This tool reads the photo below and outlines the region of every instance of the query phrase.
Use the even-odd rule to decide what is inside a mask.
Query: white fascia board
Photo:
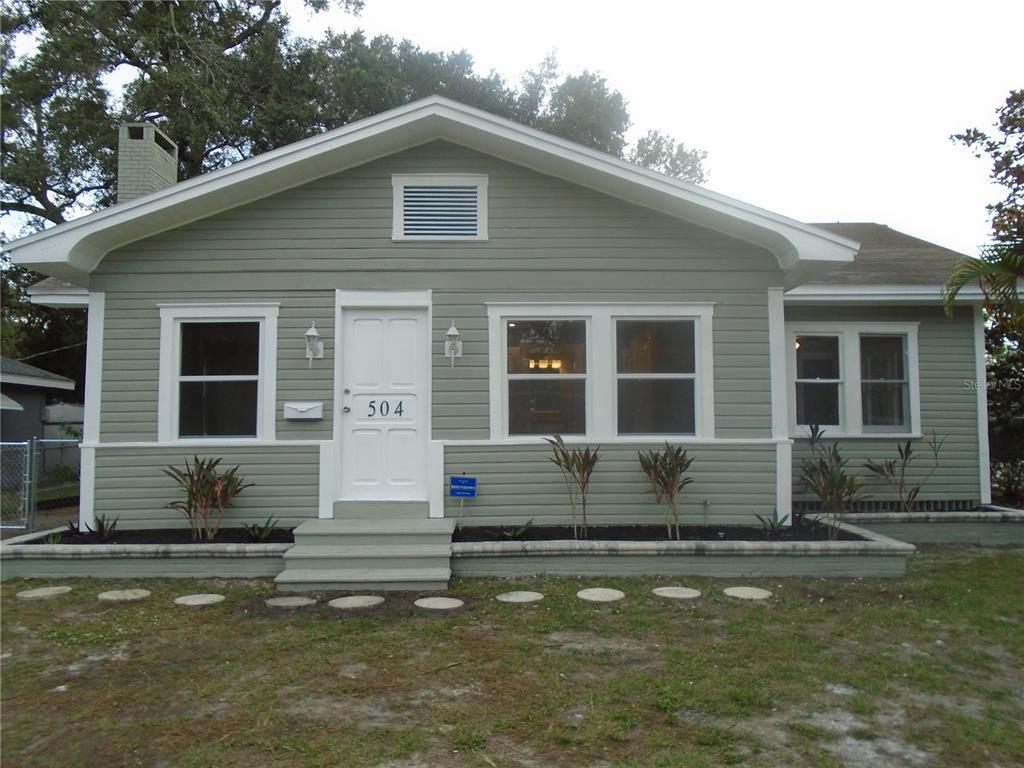
[[[78,290],[54,291],[27,291],[30,303],[41,306],[59,309],[72,308],[89,308],[88,289],[82,288]]]
[[[810,303],[941,303],[943,286],[934,285],[870,284],[868,285],[802,285],[787,290],[783,298],[787,304]],[[984,301],[984,294],[978,286],[967,286],[960,291],[957,297],[957,303],[970,304]]]
[[[72,390],[76,387],[74,382],[66,378],[54,379],[31,376],[0,374],[0,382],[6,384],[45,388],[49,388],[65,390]]]
[[[7,244],[14,263],[81,284],[109,251],[135,241],[393,153],[437,139],[447,140],[596,190],[745,240],[771,251],[785,271],[815,263],[831,265],[852,261],[860,245],[854,241],[708,190],[636,166],[619,159],[440,97],[430,97],[258,156]]]

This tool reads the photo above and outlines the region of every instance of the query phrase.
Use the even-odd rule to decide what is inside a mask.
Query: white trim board
[[[197,443],[208,445],[214,442],[238,445],[251,441],[274,441],[276,425],[277,350],[279,302],[254,302],[250,303],[228,302],[158,304],[161,318],[158,391],[158,440],[162,443]],[[180,327],[183,322],[219,321],[258,322],[260,326],[257,428],[256,436],[235,438],[213,437],[207,439],[194,437],[182,438],[178,437],[178,375],[180,356]]]
[[[108,252],[121,246],[309,182],[430,141],[445,140],[729,235],[768,249],[794,285],[837,264],[852,262],[860,245],[855,241],[706,189],[647,170],[611,156],[442,97],[432,96],[251,158],[4,245],[16,263],[71,282],[84,282]]]
[[[523,437],[508,435],[507,342],[504,323],[509,319],[548,318],[586,320],[586,434],[582,439],[608,441],[631,439],[647,442],[693,438],[708,439],[715,436],[714,367],[712,332],[713,305],[689,303],[589,303],[585,304],[563,303],[487,302],[488,321],[489,399],[490,439],[510,442]],[[616,367],[614,321],[619,318],[692,319],[695,324],[695,347],[696,367],[695,386],[696,414],[695,435],[632,435],[619,437],[617,427]]]
[[[72,390],[76,387],[73,381],[61,377],[61,379],[53,379],[42,377],[5,374],[0,374],[0,383],[13,385],[17,385],[44,388],[49,388],[65,390]]]
[[[942,299],[943,285],[869,284],[851,285],[800,285],[785,291],[785,304],[845,303],[850,304],[875,304],[880,303],[903,304],[909,303],[916,304],[922,303],[939,304]],[[984,301],[984,294],[978,286],[965,286],[957,296],[957,303],[966,304]]]
[[[978,439],[980,503],[985,504],[992,504],[988,411],[988,397],[985,340],[985,321],[983,309],[979,306],[974,309],[974,334],[975,370],[977,401],[977,427]]]

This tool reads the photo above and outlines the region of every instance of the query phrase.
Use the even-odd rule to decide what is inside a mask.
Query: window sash
[[[840,425],[823,425],[829,432],[828,437],[852,437],[872,435],[915,436],[920,433],[919,365],[916,323],[858,322],[854,321],[790,322],[786,324],[787,336],[788,376],[791,434],[798,436],[807,435],[808,424],[800,424],[797,415],[797,385],[820,384],[838,385]],[[834,336],[839,338],[839,379],[820,379],[798,378],[795,343],[798,337]],[[862,367],[862,339],[873,337],[898,337],[902,339],[902,379],[864,379]],[[864,387],[871,384],[898,385],[902,391],[904,421],[902,425],[879,425],[865,424],[865,413],[868,408]]]
[[[158,402],[157,434],[160,442],[230,442],[275,439],[277,346],[277,333],[279,302],[267,301],[248,302],[193,302],[157,304],[161,320],[160,343],[160,368]],[[258,324],[258,346],[257,373],[190,375],[183,375],[183,325],[222,323]],[[255,432],[242,435],[202,435],[182,434],[181,403],[182,388],[189,384],[218,383],[255,384],[256,392]]]
[[[524,437],[535,436],[540,433],[526,432],[512,432],[512,400],[509,383],[515,381],[523,381],[556,383],[560,381],[583,381],[583,407],[584,423],[582,432],[564,432],[568,436],[585,436],[590,433],[592,420],[592,384],[593,364],[592,323],[590,317],[576,315],[569,316],[553,315],[503,316],[500,327],[504,398],[503,399],[505,435],[511,437]],[[583,322],[583,348],[585,371],[580,373],[558,373],[542,372],[539,368],[535,372],[509,373],[509,324],[532,322],[554,322],[552,321]]]
[[[176,348],[175,385],[173,393],[173,434],[176,439],[212,440],[229,438],[242,438],[257,439],[260,435],[262,417],[263,397],[265,322],[260,318],[242,318],[227,320],[220,318],[199,318],[181,317],[176,320],[175,325]],[[184,383],[246,382],[257,381],[255,425],[255,433],[236,435],[182,435],[181,386]],[[231,323],[241,325],[255,323],[258,327],[258,347],[257,374],[181,375],[184,350],[183,337],[185,325],[216,324],[224,324]]]

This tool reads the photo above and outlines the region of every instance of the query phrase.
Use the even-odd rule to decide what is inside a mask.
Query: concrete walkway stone
[[[334,599],[327,604],[333,608],[346,610],[372,607],[382,604],[385,600],[383,597],[375,595],[354,595]]]
[[[96,596],[100,601],[109,602],[124,602],[140,600],[148,597],[152,594],[149,590],[141,589],[128,589],[124,590],[113,590],[100,593]]]
[[[267,607],[275,608],[293,608],[309,606],[318,603],[315,598],[300,596],[284,596],[265,599],[265,603]]]
[[[174,603],[178,605],[189,606],[203,606],[215,604],[225,600],[225,596],[221,594],[211,593],[201,593],[182,596],[175,599]]]
[[[417,599],[414,604],[418,607],[430,610],[452,610],[463,606],[464,602],[458,598],[440,597],[429,597]]]
[[[690,600],[699,598],[703,595],[700,590],[682,587],[659,587],[652,590],[653,594],[660,597],[676,600]]]
[[[51,586],[26,590],[16,593],[16,598],[20,600],[30,601],[37,600],[42,600],[66,594],[72,591],[71,586]]]
[[[496,599],[501,602],[508,603],[530,603],[539,601],[543,599],[543,594],[535,591],[512,591],[497,595]]]
[[[724,592],[727,596],[744,600],[765,600],[772,597],[772,592],[764,589],[753,587],[744,587],[730,587],[725,589]]]
[[[579,599],[589,602],[597,602],[601,603],[608,602],[613,602],[621,600],[625,597],[625,593],[619,590],[606,588],[589,588],[578,591],[576,595]]]

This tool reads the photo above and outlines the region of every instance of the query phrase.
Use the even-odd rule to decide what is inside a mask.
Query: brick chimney
[[[151,123],[125,123],[119,128],[117,187],[117,202],[126,202],[173,185],[177,182],[177,145]]]

